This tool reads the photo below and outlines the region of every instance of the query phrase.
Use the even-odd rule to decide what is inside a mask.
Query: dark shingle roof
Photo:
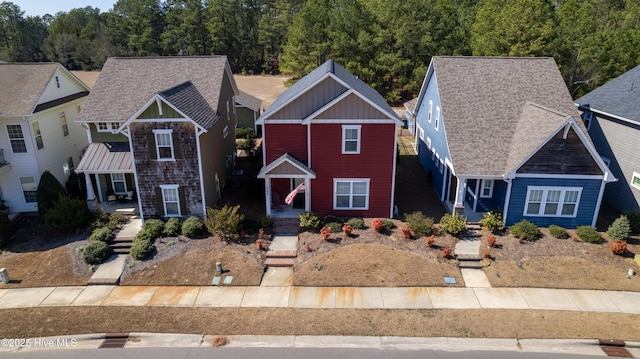
[[[561,75],[553,58],[462,57],[433,57],[432,61],[440,93],[442,112],[451,158],[456,175],[499,175],[507,173],[513,169],[513,163],[523,161],[529,153],[523,148],[534,149],[541,144],[540,139],[549,137],[558,127],[557,116],[542,116],[532,124],[522,125],[521,120],[528,118],[527,112],[533,109],[527,102],[536,103],[538,108],[545,108],[556,113],[561,113],[566,118],[570,116],[578,117],[577,111]],[[531,136],[530,130],[536,133]]]
[[[0,66],[0,114],[9,115],[27,115],[32,113],[46,86],[60,64],[54,63],[2,63]]]
[[[627,119],[640,122],[640,66],[637,66],[580,98],[576,100],[577,104],[584,106],[588,105],[592,109],[621,117]]]
[[[256,112],[260,112],[260,109],[262,104],[262,100],[253,96],[246,92],[240,90],[240,94],[236,97],[236,102]]]
[[[193,120],[205,129],[210,129],[219,117],[216,111],[213,110],[191,82],[186,82],[175,87],[159,93],[159,95],[170,103],[187,116]]]
[[[209,56],[205,57],[157,57],[135,58],[108,58],[91,92],[78,117],[78,121],[98,122],[109,120],[123,121],[128,119],[157,93],[166,91],[186,82],[190,82],[212,109],[217,109],[223,78],[227,64],[227,56]]]

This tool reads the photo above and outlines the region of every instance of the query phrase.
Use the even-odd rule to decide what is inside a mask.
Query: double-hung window
[[[433,103],[432,101],[429,101],[428,115],[427,119],[430,124],[432,121]]]
[[[98,122],[97,127],[98,132],[111,132],[117,130],[120,126],[120,122]]]
[[[361,126],[357,125],[346,125],[342,127],[342,154],[360,154],[361,130]]]
[[[64,111],[60,111],[62,112],[59,112],[59,121],[62,128],[63,134],[65,137],[69,135],[69,131],[67,122],[66,115]]]
[[[178,191],[178,185],[161,185],[160,187],[162,191],[162,198],[164,209],[165,216],[180,216],[180,203]]]
[[[20,177],[21,185],[25,200],[25,202],[29,203],[33,203],[37,202],[37,186],[34,177]]]
[[[18,124],[12,125],[7,125],[7,130],[11,145],[13,153],[27,153],[27,149],[25,140],[22,128],[22,126]]]
[[[167,161],[170,160],[174,160],[174,150],[173,145],[172,130],[153,130],[156,145],[157,157],[158,160],[163,160]]]
[[[631,185],[637,189],[640,189],[640,173],[636,172],[633,172],[632,174]]]
[[[369,189],[369,179],[334,179],[334,209],[339,210],[343,209],[347,210],[354,209],[368,209]]]
[[[482,179],[481,182],[480,198],[491,198],[493,194],[494,182],[494,180],[486,179]]]
[[[573,217],[576,216],[582,188],[572,187],[544,187],[528,186],[524,215],[531,216]]]
[[[39,122],[35,120],[32,124],[32,126],[34,137],[35,142],[38,150],[44,149],[44,145],[42,137],[42,133],[39,126]]]
[[[114,193],[119,194],[126,194],[127,190],[125,178],[125,174],[123,173],[112,173],[111,177]]]
[[[440,117],[440,107],[438,106],[436,106],[435,119],[434,118],[435,123],[434,126],[436,131],[440,130],[439,129]]]

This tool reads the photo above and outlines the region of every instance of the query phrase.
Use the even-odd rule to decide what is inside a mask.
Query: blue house
[[[419,158],[439,196],[451,212],[463,214],[471,221],[482,219],[482,213],[492,210],[501,210],[507,226],[526,218],[541,227],[555,224],[571,229],[579,225],[595,225],[606,183],[616,180],[594,148],[553,58],[459,57],[433,57],[420,92],[416,106],[416,147]]]
[[[582,113],[582,117],[592,139],[596,149],[613,174],[620,180],[607,186],[604,195],[604,201],[622,213],[640,210],[640,83],[640,66],[637,66],[582,97],[576,100],[577,107]]]

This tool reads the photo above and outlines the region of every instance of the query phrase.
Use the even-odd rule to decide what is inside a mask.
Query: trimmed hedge
[[[105,242],[101,241],[92,241],[83,249],[82,253],[84,261],[88,264],[92,264],[93,265],[102,263],[107,260],[111,256],[112,252],[111,248]]]
[[[596,229],[590,226],[578,226],[576,230],[576,233],[582,241],[590,243],[599,243],[602,241],[602,237],[600,235],[596,230]]]
[[[449,214],[445,214],[440,221],[440,227],[443,231],[456,237],[460,236],[462,234],[466,231],[466,227],[467,219],[463,216],[457,214],[453,215]]]
[[[141,240],[135,240],[131,248],[130,253],[133,258],[137,260],[143,260],[149,257],[153,253],[154,247],[150,240],[146,239]]]
[[[493,233],[503,230],[504,226],[502,214],[500,211],[491,211],[483,214],[483,218],[480,222],[480,224],[488,229]]]
[[[521,220],[513,225],[509,228],[510,232],[514,237],[522,239],[529,241],[534,241],[540,238],[541,234],[540,230],[536,225],[531,222],[527,220]]]
[[[417,235],[422,236],[427,235],[431,233],[433,228],[434,220],[432,217],[426,217],[421,211],[417,211],[410,214],[404,213],[405,219],[410,229]]]
[[[560,226],[556,225],[550,225],[548,228],[550,233],[554,238],[561,239],[568,239],[570,236],[566,229]]]
[[[113,231],[108,227],[103,227],[101,228],[95,229],[91,234],[89,238],[90,241],[95,241],[108,242],[112,239],[113,235]]]
[[[147,219],[149,220],[145,220],[144,225],[143,223],[142,229],[146,232],[150,234],[153,239],[163,236],[162,235],[164,228],[164,223],[162,220],[158,219]]]
[[[182,224],[181,231],[183,236],[190,237],[195,237],[201,234],[204,230],[204,225],[201,219],[197,217],[193,216],[185,220]]]
[[[364,220],[360,218],[352,218],[347,221],[347,222],[352,228],[353,229],[360,229],[364,228]]]
[[[322,226],[321,221],[317,215],[311,211],[300,214],[299,218],[300,222],[299,226],[306,230],[314,231],[318,231]]]
[[[169,237],[173,237],[181,233],[181,224],[180,219],[176,217],[171,217],[164,225],[163,230],[162,232],[163,236]]]

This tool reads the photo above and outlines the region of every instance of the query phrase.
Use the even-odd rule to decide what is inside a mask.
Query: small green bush
[[[331,233],[338,233],[342,232],[342,228],[343,224],[338,222],[328,222],[330,223],[325,223],[325,226],[330,228],[331,229]]]
[[[109,215],[109,223],[115,227],[120,227],[120,226],[129,222],[129,217],[121,213],[115,212]]]
[[[67,195],[61,195],[55,203],[48,209],[44,215],[44,221],[47,226],[51,228],[65,232],[70,232],[77,228],[85,228],[90,221],[92,217],[91,213],[88,208],[85,200],[74,198]]]
[[[258,219],[259,225],[260,223],[261,228],[267,228],[272,227],[274,222],[272,218],[273,217],[271,217],[267,215],[261,215]]]
[[[422,212],[418,211],[410,214],[404,214],[405,220],[408,224],[410,228],[416,235],[421,236],[427,235],[431,233],[433,228],[434,221],[432,217],[425,217]]]
[[[522,239],[529,241],[534,241],[541,237],[541,233],[538,227],[530,221],[524,219],[514,224],[509,228],[510,232],[514,237]]]
[[[608,228],[606,233],[609,238],[613,240],[624,240],[628,238],[631,234],[631,228],[629,219],[624,215],[619,216]]]
[[[107,225],[110,221],[110,215],[104,212],[100,211],[101,212],[96,212],[92,214],[92,219],[89,226],[92,231],[98,228],[101,228],[107,226]]]
[[[232,235],[237,235],[240,230],[242,222],[244,219],[244,215],[239,213],[240,207],[239,205],[232,206],[226,205],[219,209],[214,209],[207,207],[207,214],[204,220],[204,223],[208,231],[213,235],[220,235],[225,239],[229,240]]]
[[[249,218],[245,218],[242,222],[241,227],[245,232],[245,233],[250,235],[258,232],[259,228],[263,228],[259,222],[253,219]]]
[[[337,217],[333,215],[328,215],[324,217],[323,222],[324,223],[326,224],[331,223],[344,223],[344,221],[340,218]]]
[[[134,241],[130,251],[130,255],[137,260],[143,260],[149,257],[153,253],[154,247],[150,240],[144,239],[146,240],[142,240]]]
[[[240,127],[236,129],[236,139],[246,139],[251,137],[255,137],[255,135],[253,129],[249,128],[242,128]]]
[[[347,221],[347,222],[352,228],[353,229],[360,229],[364,228],[364,220],[360,218],[352,218]]]
[[[143,230],[150,234],[153,239],[160,237],[162,235],[164,227],[164,223],[162,220],[158,219],[149,219],[144,221],[144,223],[142,227]]]
[[[457,237],[464,233],[466,230],[466,217],[457,214],[453,215],[449,214],[445,214],[440,221],[440,228],[445,232]]]
[[[186,219],[182,224],[181,231],[183,236],[190,237],[195,237],[201,234],[204,230],[204,225],[201,219],[197,217],[193,216]]]
[[[146,240],[151,241],[155,238],[148,232],[143,230],[139,232],[134,236],[133,242],[141,241]]]
[[[602,241],[602,237],[600,235],[596,230],[596,229],[590,226],[578,226],[576,229],[576,233],[581,240],[585,242],[592,243],[599,243]]]
[[[493,233],[500,231],[504,229],[504,225],[503,221],[502,212],[498,211],[491,211],[483,214],[483,218],[480,222],[480,224],[488,229]]]
[[[322,225],[320,220],[317,215],[316,215],[311,211],[307,212],[305,212],[299,215],[300,222],[299,226],[304,229],[312,231],[318,231],[321,227]]]
[[[90,241],[97,241],[108,242],[112,239],[113,235],[113,231],[108,227],[102,227],[104,228],[100,228],[93,230],[89,238]]]
[[[566,230],[566,229],[557,225],[550,225],[548,228],[550,233],[554,238],[561,239],[567,239],[569,238],[569,234]]]
[[[634,234],[640,234],[640,211],[633,211],[635,212],[630,212],[626,213],[626,215],[630,223],[631,233]]]
[[[54,204],[58,201],[61,196],[66,196],[66,190],[64,187],[56,177],[48,171],[44,171],[41,176],[37,189],[37,195],[38,211],[41,216],[45,215],[49,209],[53,208]],[[84,201],[86,206],[86,201]]]
[[[181,226],[180,219],[176,217],[171,217],[164,225],[162,233],[164,237],[173,237],[177,235],[181,232]]]
[[[390,219],[384,218],[383,217],[382,222],[384,226],[384,230],[387,232],[391,231],[394,227],[395,229],[395,224]]]
[[[105,242],[99,241],[92,241],[83,249],[82,253],[84,261],[88,264],[94,265],[102,263],[108,259],[111,255],[112,251],[110,247]]]

